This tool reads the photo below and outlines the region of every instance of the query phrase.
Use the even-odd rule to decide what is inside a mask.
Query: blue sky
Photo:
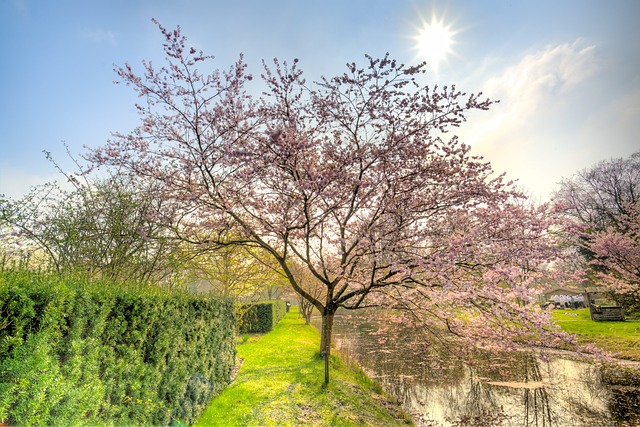
[[[2,94],[0,117],[0,194],[18,198],[31,186],[57,178],[55,169],[46,160],[41,150],[51,151],[64,167],[72,169],[62,142],[78,157],[85,146],[101,146],[113,131],[128,132],[139,122],[133,107],[136,97],[127,87],[114,85],[113,63],[138,65],[142,59],[162,61],[162,37],[150,19],[155,18],[170,29],[179,24],[191,44],[216,57],[215,65],[224,69],[243,52],[252,72],[259,75],[261,60],[299,58],[308,80],[342,73],[346,62],[362,61],[366,53],[377,57],[387,52],[405,64],[420,62],[415,38],[424,22],[431,22],[433,15],[453,33],[452,52],[425,79],[426,83],[452,84],[467,92],[483,91],[488,97],[502,101],[487,112],[477,112],[456,133],[500,172],[505,172],[538,200],[546,199],[559,180],[604,159],[628,156],[640,148],[640,1],[634,0],[542,0],[532,1],[486,0],[482,1],[354,0],[237,0],[233,1],[203,0],[0,0],[0,70]]]

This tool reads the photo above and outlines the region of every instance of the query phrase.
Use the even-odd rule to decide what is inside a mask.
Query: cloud
[[[80,30],[79,35],[81,39],[88,40],[95,43],[107,43],[112,45],[116,45],[116,34],[109,30],[97,29],[89,29],[85,28]]]
[[[489,135],[497,132],[504,135],[516,130],[524,124],[531,123],[531,118],[544,110],[548,112],[550,108],[558,109],[572,92],[596,73],[600,68],[596,56],[596,47],[592,45],[585,46],[580,39],[573,43],[551,46],[541,51],[525,56],[516,64],[507,68],[499,75],[488,78],[483,86],[483,92],[493,99],[499,99],[501,104],[495,107],[497,114],[492,114],[492,118],[474,132],[475,136],[471,142],[479,142],[486,139]]]
[[[560,179],[573,173],[580,166],[575,155],[571,157],[570,153],[580,149],[578,138],[584,117],[589,115],[583,110],[592,108],[585,102],[591,84],[601,68],[598,58],[596,46],[586,44],[580,39],[574,42],[551,46],[518,59],[516,63],[496,70],[483,78],[482,91],[492,99],[499,99],[500,103],[493,106],[489,112],[474,114],[460,133],[462,140],[471,144],[475,153],[484,156],[498,172],[506,172],[509,179],[517,178],[523,188],[538,198],[547,198]]]
[[[0,168],[0,193],[12,199],[18,199],[26,195],[32,187],[42,185],[48,182],[52,182],[61,177],[57,174],[48,176],[41,176],[29,173],[21,169],[16,168],[6,164],[2,164]]]

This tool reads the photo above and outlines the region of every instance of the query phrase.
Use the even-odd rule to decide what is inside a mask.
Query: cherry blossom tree
[[[569,179],[564,179],[555,195],[557,208],[570,222],[565,221],[567,243],[577,250],[583,271],[593,282],[601,284],[610,291],[612,297],[625,305],[628,310],[636,310],[640,308],[638,292],[637,256],[638,244],[638,203],[640,203],[640,151],[627,158],[619,158],[602,161],[577,173]]]
[[[345,73],[308,84],[297,61],[263,63],[264,96],[253,98],[246,87],[252,79],[242,57],[226,71],[199,72],[213,58],[188,47],[179,29],[171,31],[157,24],[165,38],[166,65],[159,68],[145,61],[141,76],[128,64],[116,70],[122,82],[133,87],[143,101],[137,106],[143,123],[130,134],[118,134],[103,147],[91,150],[87,158],[97,166],[108,165],[163,184],[159,196],[183,213],[172,228],[183,241],[204,248],[220,245],[241,245],[261,248],[279,264],[293,289],[316,308],[322,317],[321,352],[329,359],[334,315],[339,308],[351,310],[388,304],[411,313],[423,326],[435,321],[457,334],[511,342],[523,331],[557,333],[548,325],[548,315],[527,304],[536,272],[549,256],[544,210],[528,207],[513,186],[448,131],[461,125],[471,110],[487,110],[492,103],[478,94],[466,95],[454,86],[434,87],[423,84],[425,65],[405,66],[387,56],[379,59],[366,57],[365,66],[349,63]],[[290,265],[302,266],[323,288],[321,293],[309,292],[291,269]],[[455,322],[464,322],[479,334],[471,335]],[[470,316],[460,315],[465,308]],[[492,324],[481,321],[490,317]]]
[[[628,310],[640,310],[640,203],[636,202],[625,207],[625,213],[617,218],[617,226],[610,226],[605,230],[591,235],[588,241],[588,246],[595,256],[591,264],[599,267],[598,280],[617,297],[624,300]]]

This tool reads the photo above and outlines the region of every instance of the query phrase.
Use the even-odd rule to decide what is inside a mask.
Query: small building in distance
[[[573,309],[587,307],[590,309],[590,315],[592,320],[597,321],[625,321],[624,309],[614,301],[608,300],[604,289],[596,287],[588,287],[582,288],[566,286],[564,287],[552,287],[539,294],[539,303],[544,307],[551,305],[555,308],[560,309],[570,308]]]
[[[585,298],[585,290],[575,287],[565,286],[567,287],[552,287],[543,292],[538,296],[540,304],[545,307],[549,305],[553,305],[557,308],[572,308],[587,307],[588,302]]]

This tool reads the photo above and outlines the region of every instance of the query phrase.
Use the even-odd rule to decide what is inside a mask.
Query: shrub
[[[259,302],[249,305],[243,305],[242,316],[239,320],[239,326],[238,328],[240,333],[265,333],[273,329],[278,322],[283,318],[286,313],[286,302],[281,300],[272,300]]]
[[[189,423],[196,419],[208,401],[228,384],[235,362],[235,319],[231,300],[134,285],[119,285],[104,282],[100,283],[22,271],[0,271],[0,421],[21,425],[166,425],[177,419]]]

